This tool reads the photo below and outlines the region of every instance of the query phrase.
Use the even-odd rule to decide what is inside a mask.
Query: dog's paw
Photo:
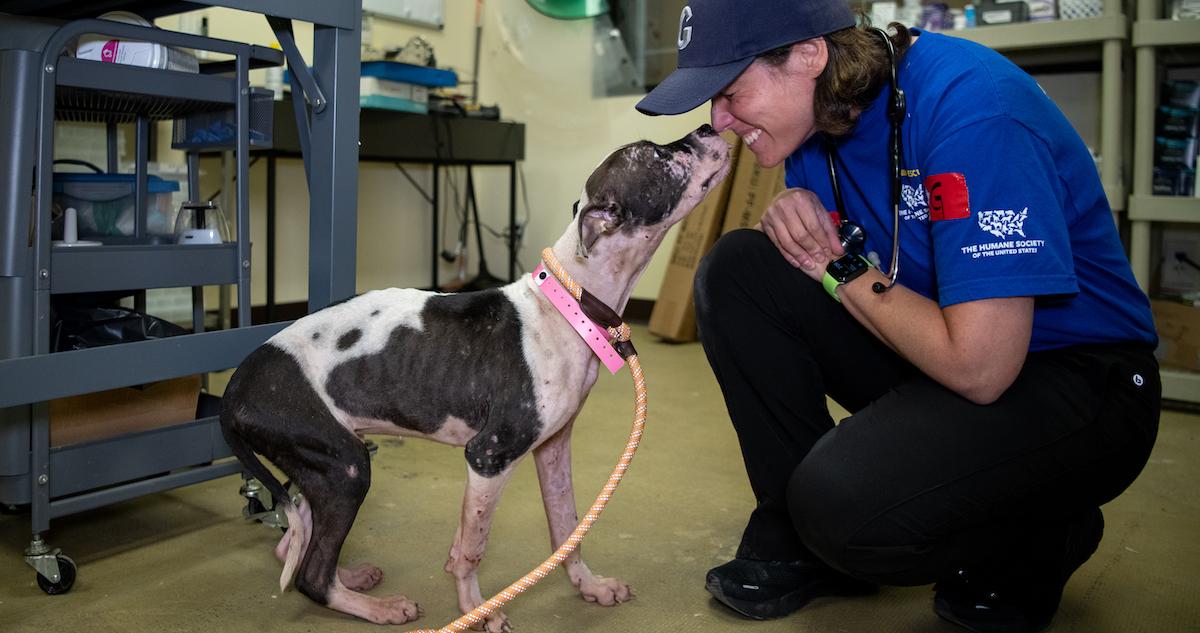
[[[581,581],[579,588],[580,593],[585,600],[605,606],[613,606],[633,599],[634,593],[628,585],[616,579],[596,576]]]
[[[485,631],[488,633],[511,633],[512,626],[507,616],[502,611],[495,611],[485,619],[482,623],[472,627],[474,630]]]
[[[401,595],[379,598],[370,608],[370,613],[364,618],[378,624],[403,624],[417,619],[424,615],[423,609],[416,603]]]
[[[363,563],[347,567],[339,567],[337,571],[338,578],[344,586],[355,591],[365,591],[374,588],[382,581],[384,574],[381,569],[368,563]]]

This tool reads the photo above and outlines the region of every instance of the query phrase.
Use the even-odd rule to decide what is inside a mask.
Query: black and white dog
[[[290,584],[314,601],[376,623],[405,623],[421,615],[418,605],[401,595],[379,599],[359,592],[376,587],[384,574],[371,564],[339,568],[339,553],[370,485],[371,473],[363,434],[412,435],[466,448],[467,482],[461,519],[444,569],[456,578],[459,607],[466,613],[483,603],[476,572],[484,553],[493,510],[518,461],[533,451],[554,549],[562,543],[578,523],[571,478],[569,441],[572,425],[598,375],[598,360],[585,343],[527,276],[499,289],[462,294],[438,294],[410,289],[375,290],[300,319],[248,356],[233,375],[224,394],[220,419],[224,437],[245,468],[283,504],[290,525],[275,551],[284,565],[280,589]],[[678,141],[662,146],[643,140],[620,148],[605,159],[587,180],[574,220],[553,248],[558,259],[579,284],[620,314],[653,253],[671,226],[684,218],[729,171],[729,146],[706,124]],[[632,597],[627,584],[594,575],[575,552],[564,564],[570,579],[586,600],[612,606]],[[295,503],[254,453],[273,462],[303,493]],[[492,633],[509,629],[505,615],[496,611],[485,624]]]

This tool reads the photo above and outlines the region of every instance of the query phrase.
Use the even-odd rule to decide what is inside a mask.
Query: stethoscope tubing
[[[890,125],[889,145],[890,152],[889,163],[892,173],[891,199],[893,215],[892,238],[892,250],[889,270],[881,272],[888,278],[887,285],[877,281],[872,287],[875,293],[882,294],[896,284],[899,267],[899,210],[902,188],[902,123],[905,117],[906,108],[905,93],[898,87],[894,46],[884,29],[874,28],[883,40],[888,54],[890,69],[890,95],[887,114]],[[860,254],[865,242],[865,231],[861,225],[850,220],[841,192],[837,174],[837,149],[831,140],[826,142],[827,163],[835,205],[841,219],[839,234],[844,249],[854,254]]]

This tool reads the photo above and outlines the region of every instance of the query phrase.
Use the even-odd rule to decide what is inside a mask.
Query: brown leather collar
[[[621,316],[599,299],[585,289],[581,288],[580,306],[587,317],[606,328],[619,328],[623,322]],[[614,340],[612,343],[617,352],[626,360],[637,352],[631,341]]]

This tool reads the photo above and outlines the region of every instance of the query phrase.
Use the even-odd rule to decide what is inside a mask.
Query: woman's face
[[[743,73],[711,101],[711,124],[718,132],[730,130],[737,134],[755,155],[758,163],[766,168],[778,165],[814,133],[813,94],[817,77],[824,68],[827,52],[822,37],[794,44],[784,66],[772,67],[757,59]]]

